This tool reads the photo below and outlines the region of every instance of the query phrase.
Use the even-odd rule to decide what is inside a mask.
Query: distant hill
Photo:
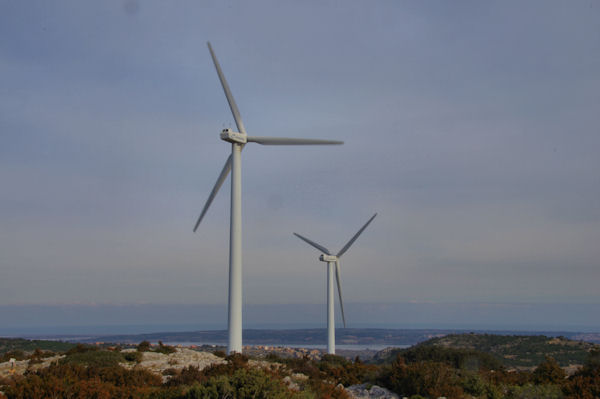
[[[572,340],[564,337],[550,337],[542,335],[503,335],[471,333],[467,334],[452,334],[442,337],[436,337],[421,343],[416,347],[439,347],[477,351],[492,355],[506,366],[511,367],[535,367],[548,356],[555,358],[562,367],[584,364],[591,349],[599,346],[592,343]],[[403,350],[401,349],[383,351],[376,357],[381,360],[389,360],[398,354],[409,353],[413,348]]]
[[[336,341],[337,345],[386,346],[409,346],[427,339],[452,333],[456,330],[411,330],[389,329],[344,329],[338,328],[336,332]],[[290,330],[270,329],[243,329],[243,341],[245,345],[257,345],[261,344],[297,346],[325,345],[327,341],[327,329],[294,329]],[[97,342],[136,343],[146,340],[153,342],[160,340],[164,342],[177,342],[219,344],[227,343],[227,330],[211,330],[209,331],[173,332],[126,335],[97,336],[83,339],[79,336],[76,340],[80,342]]]
[[[341,345],[359,345],[363,347],[408,346],[414,345],[431,339],[464,334],[468,332],[463,330],[419,329],[340,328],[339,328],[336,331],[336,344]],[[85,337],[60,337],[64,340],[76,342],[103,342],[126,343],[138,343],[144,340],[155,342],[159,341],[204,344],[225,344],[227,340],[227,330],[209,330],[207,331],[168,332],[127,335],[100,335]],[[326,328],[316,329],[243,329],[243,341],[245,345],[281,345],[307,347],[315,345],[325,345],[327,341]],[[541,336],[556,337],[561,336],[574,340],[583,340],[591,342],[600,342],[600,335],[596,333],[558,332],[547,332],[543,331],[523,333],[522,331],[474,331],[477,336],[492,334],[496,336]]]
[[[30,340],[18,338],[0,338],[0,355],[1,355],[7,352],[14,351],[33,352],[36,348],[44,351],[63,352],[68,350],[75,346],[73,343],[62,342],[58,341],[36,340]]]

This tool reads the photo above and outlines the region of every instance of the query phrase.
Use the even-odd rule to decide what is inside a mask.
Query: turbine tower
[[[334,308],[334,288],[333,284],[334,272],[333,268],[335,263],[335,275],[338,291],[344,328],[346,327],[340,279],[340,263],[339,259],[350,247],[359,236],[377,215],[376,212],[346,244],[338,253],[334,255],[325,247],[295,232],[293,234],[315,248],[322,252],[319,258],[320,261],[327,263],[327,326],[328,338],[327,349],[329,354],[335,354],[335,331]]]
[[[229,267],[228,327],[228,353],[238,352],[242,354],[242,248],[241,241],[242,235],[241,216],[241,151],[246,144],[252,142],[264,145],[305,145],[344,144],[340,141],[290,138],[247,136],[238,108],[210,43],[207,43],[214,64],[237,127],[238,132],[225,128],[220,134],[220,139],[231,143],[231,154],[228,158],[207,200],[193,230],[195,232],[217,193],[230,171],[232,172],[231,187],[230,232]]]

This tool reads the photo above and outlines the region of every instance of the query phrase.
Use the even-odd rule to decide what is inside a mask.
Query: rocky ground
[[[144,368],[154,373],[162,375],[165,370],[170,369],[180,370],[185,367],[192,366],[202,369],[213,364],[222,364],[227,362],[223,359],[211,353],[197,351],[186,348],[177,348],[176,352],[170,354],[166,354],[153,352],[143,352],[142,361],[136,364],[128,363],[120,364],[126,368]],[[135,349],[127,349],[122,352],[135,352]]]
[[[30,360],[23,360],[14,362],[14,368],[12,362],[6,362],[0,363],[0,377],[6,377],[12,375],[21,375],[27,370],[36,370],[47,367],[53,362],[58,360],[64,357],[64,354],[59,356],[54,356],[45,358],[39,363],[30,363]]]
[[[154,373],[161,375],[164,381],[168,380],[169,369],[180,370],[185,367],[192,366],[202,369],[214,364],[222,364],[226,362],[223,358],[217,356],[212,353],[194,350],[187,348],[178,348],[174,353],[166,354],[154,352],[143,352],[141,361],[137,363],[126,363],[120,364],[126,368],[144,368]],[[52,362],[60,360],[64,355],[45,358],[41,363],[32,363],[28,360],[0,363],[0,377],[6,377],[12,375],[21,375],[28,370],[35,370],[49,366]],[[380,387],[363,384],[344,388],[353,399],[399,399],[397,395]],[[302,374],[296,373],[284,379],[290,389],[299,389],[302,384],[308,377]],[[271,368],[281,366],[281,364],[257,360],[249,360],[250,365],[254,367]],[[304,352],[294,353],[283,351],[288,356],[306,355],[316,357],[317,353]],[[124,349],[124,353],[137,351],[134,349]]]

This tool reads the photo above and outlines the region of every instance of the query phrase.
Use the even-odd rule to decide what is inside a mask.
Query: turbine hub
[[[336,257],[338,256],[331,255],[321,254],[319,258],[320,261],[327,262],[336,262],[338,258]]]
[[[232,131],[234,130],[227,128],[225,130],[224,128],[220,134],[220,138],[223,140],[233,143],[247,144],[247,135],[242,133]]]

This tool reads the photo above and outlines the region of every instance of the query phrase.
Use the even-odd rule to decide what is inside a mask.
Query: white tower
[[[232,173],[231,186],[230,242],[229,259],[229,287],[228,310],[228,353],[236,352],[242,353],[242,229],[241,222],[242,218],[241,183],[241,151],[247,143],[253,142],[264,145],[305,145],[344,144],[340,141],[270,137],[255,137],[247,135],[237,106],[211,45],[207,43],[211,56],[234,118],[238,132],[225,128],[220,134],[220,139],[231,143],[231,154],[228,158],[207,200],[194,228],[195,232],[217,193],[231,170]]]

